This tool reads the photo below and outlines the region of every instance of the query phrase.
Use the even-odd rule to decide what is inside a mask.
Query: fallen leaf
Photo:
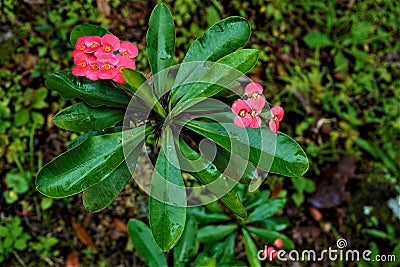
[[[121,220],[117,218],[114,218],[113,221],[115,228],[116,231],[124,233],[127,233],[127,225]]]
[[[317,209],[313,207],[309,207],[309,209],[308,209],[310,214],[313,218],[314,220],[318,222],[321,221],[321,220],[323,216],[321,212]]]
[[[66,262],[66,267],[79,267],[79,259],[77,255],[73,252],[71,252],[67,255]]]
[[[71,219],[71,223],[73,228],[81,242],[91,248],[97,252],[98,252],[98,248],[95,245],[92,239],[85,229],[77,222],[76,222],[75,218],[72,217]]]
[[[317,189],[315,192],[308,200],[313,206],[319,209],[324,208],[330,208],[335,207],[346,201],[350,199],[351,195],[346,189],[346,184],[348,180],[354,177],[356,168],[357,158],[350,156],[344,156],[337,165],[331,167],[325,170],[317,180]]]

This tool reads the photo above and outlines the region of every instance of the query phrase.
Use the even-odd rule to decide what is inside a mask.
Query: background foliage
[[[400,163],[400,112],[399,69],[400,59],[399,22],[400,4],[393,0],[339,1],[238,1],[167,0],[177,26],[175,63],[180,62],[192,41],[203,33],[205,29],[220,19],[233,15],[243,16],[250,21],[253,33],[247,48],[260,49],[260,59],[250,76],[266,88],[265,94],[272,104],[284,106],[286,113],[282,131],[295,138],[305,149],[311,163],[310,171],[302,178],[286,179],[270,175],[264,187],[270,189],[272,196],[286,197],[288,202],[283,211],[291,223],[285,234],[291,238],[298,249],[318,248],[334,243],[338,236],[344,236],[356,249],[371,248],[389,255],[395,247],[394,238],[399,235],[399,202],[392,201],[397,218],[386,203],[390,199],[399,195]],[[145,34],[150,13],[156,2],[150,1],[84,1],[16,1],[0,0],[0,178],[0,221],[0,257],[12,266],[24,263],[61,265],[77,256],[82,265],[130,265],[142,262],[133,251],[124,227],[130,217],[146,220],[146,198],[132,183],[109,209],[97,214],[83,212],[79,196],[62,201],[52,201],[35,192],[33,182],[38,168],[65,150],[69,140],[78,137],[53,126],[52,118],[66,103],[57,93],[48,91],[43,82],[49,74],[62,69],[71,69],[72,61],[68,36],[74,26],[83,23],[91,23],[103,26],[122,39],[137,43],[140,51],[136,64],[139,70],[149,73],[150,67],[145,57]],[[235,259],[246,261],[240,237],[237,241]],[[146,173],[144,165],[137,170]]]

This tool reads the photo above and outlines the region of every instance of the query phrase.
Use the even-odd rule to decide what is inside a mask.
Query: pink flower
[[[269,122],[269,127],[272,132],[277,133],[279,128],[279,122],[283,119],[284,113],[284,111],[282,107],[278,106],[275,106],[271,108],[271,119]]]
[[[257,111],[260,114],[265,105],[265,98],[262,94],[263,90],[262,86],[258,83],[254,82],[248,84],[245,88],[245,93],[248,97],[248,101],[252,109]]]
[[[119,51],[120,53],[119,55],[130,58],[133,58],[137,56],[138,54],[138,50],[137,46],[129,42],[122,42],[120,45]]]
[[[251,121],[249,125],[250,128],[259,128],[261,125],[261,120],[259,116],[257,116],[261,113],[260,112],[253,109],[250,113]]]
[[[235,117],[234,122],[237,127],[241,128],[245,128],[251,125],[252,119],[251,115],[248,113],[252,110],[251,109],[248,103],[244,100],[240,99],[241,100],[238,100],[233,103],[231,108],[233,113],[239,115]]]
[[[85,77],[91,80],[95,81],[99,79],[98,73],[99,75],[99,69],[100,69],[98,64],[96,63],[98,62],[93,62],[90,66],[89,71],[87,72]]]
[[[86,50],[87,46],[86,47],[85,40],[89,37],[87,36],[82,36],[78,38],[75,44],[75,46],[76,50],[84,52],[82,51]]]
[[[122,74],[122,69],[125,68],[135,69],[136,68],[135,64],[135,60],[133,59],[122,56],[117,56],[119,61],[116,67],[118,71],[116,76],[113,79],[113,81],[118,82],[122,84],[126,84],[126,82]]]
[[[276,249],[272,246],[267,247],[267,250],[263,252],[266,254],[267,259],[271,261],[276,257],[277,253]]]
[[[96,52],[95,54],[97,57],[97,62],[99,67],[98,76],[101,79],[112,79],[117,75],[118,71],[115,67],[118,63],[118,57],[111,53]]]
[[[259,83],[253,82],[248,84],[247,85],[245,88],[245,93],[250,96],[254,93],[258,94],[262,94],[263,90],[262,86]]]
[[[95,52],[99,50],[101,45],[101,37],[99,36],[87,36],[87,37],[84,41],[85,46],[86,44],[86,48],[85,52],[87,53],[90,53]]]
[[[279,248],[282,248],[283,244],[283,242],[281,238],[277,238],[274,242],[274,244],[277,248],[281,249]]]
[[[85,54],[85,53],[80,51],[80,52],[75,53],[74,62],[76,65],[74,69],[72,70],[72,74],[76,76],[86,76],[87,74],[90,70],[90,64],[94,63],[96,60],[96,59],[93,55]]]
[[[119,38],[111,34],[107,34],[102,37],[101,38],[101,42],[102,48],[101,50],[102,52],[111,53],[119,49],[120,47],[120,42]]]

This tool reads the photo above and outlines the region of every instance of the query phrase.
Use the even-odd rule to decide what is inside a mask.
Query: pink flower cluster
[[[274,246],[269,246],[264,250],[264,254],[268,260],[272,261],[276,256],[277,255],[277,251],[276,248],[278,249],[282,248],[283,244],[283,242],[281,238],[277,238],[274,242]]]
[[[72,71],[72,74],[76,76],[83,76],[94,81],[100,79],[109,79],[124,84],[126,83],[122,75],[121,68],[128,68],[135,69],[136,67],[134,58],[138,55],[138,48],[133,44],[129,42],[120,42],[119,38],[111,34],[107,34],[102,37],[98,36],[82,36],[78,38],[75,45],[75,49],[72,53],[73,58],[76,65]]]
[[[245,100],[241,99],[234,102],[231,108],[233,113],[237,115],[234,120],[235,125],[240,128],[259,128],[261,125],[261,118],[259,117],[264,107],[266,102],[265,98],[262,94],[263,90],[262,86],[259,83],[253,82],[248,84],[245,88]],[[279,126],[279,122],[283,119],[284,113],[283,108],[277,106],[272,108],[271,109],[271,118],[269,122],[269,127],[271,131],[275,133],[278,132]]]

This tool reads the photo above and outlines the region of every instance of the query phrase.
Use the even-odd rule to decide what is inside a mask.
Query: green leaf
[[[127,225],[128,229],[128,233],[138,253],[151,267],[156,266],[154,267],[163,266],[168,266],[165,256],[163,252],[157,245],[152,235],[151,230],[147,226],[147,225],[140,221],[135,219],[130,219]]]
[[[232,234],[228,236],[223,244],[222,253],[221,252],[220,262],[229,262],[233,260],[234,259],[235,249],[235,234]]]
[[[366,229],[365,232],[370,235],[377,238],[388,239],[390,239],[390,235],[387,234],[387,233],[380,230],[374,229]]]
[[[79,193],[100,182],[115,171],[125,159],[123,149],[127,149],[131,151],[137,146],[152,129],[151,127],[147,127],[143,125],[128,131],[124,133],[131,133],[131,138],[122,144],[122,133],[116,133],[98,136],[93,136],[88,138],[78,146],[62,154],[46,165],[40,170],[37,176],[36,183],[37,190],[48,197],[59,198],[70,196]]]
[[[195,40],[188,50],[183,62],[204,61],[215,61],[235,51],[239,48],[245,46],[250,37],[251,29],[249,24],[245,18],[234,16],[226,18],[215,24],[206,31],[203,36]]]
[[[27,192],[30,188],[31,174],[28,172],[21,172],[17,173],[8,173],[6,176],[5,181],[8,187],[12,188],[17,194],[22,194]]]
[[[253,165],[242,159],[239,155],[230,153],[224,149],[218,148],[217,153],[213,162],[220,172],[225,173],[229,177],[236,181],[238,181],[242,184],[247,186],[253,181],[258,178],[258,174],[256,169]],[[236,166],[245,167],[244,171]]]
[[[258,167],[271,172],[291,177],[300,176],[308,170],[308,160],[305,153],[296,141],[284,134],[280,132],[276,135],[265,127],[257,128],[254,129],[250,128],[242,129],[233,124],[234,113],[225,115],[231,122],[221,124],[223,121],[217,120],[221,123],[199,121],[193,120],[186,123],[184,126],[212,140],[216,143],[232,153],[238,154],[244,159],[254,164]],[[275,144],[274,140],[276,140],[276,151]]]
[[[78,146],[84,141],[90,137],[93,136],[105,135],[106,134],[121,132],[123,127],[121,126],[116,126],[118,127],[113,127],[106,129],[98,131],[93,131],[83,134],[72,140],[71,141],[68,145],[67,150],[71,150],[73,148]]]
[[[247,218],[247,213],[237,194],[235,187],[236,181],[227,178],[220,173],[213,163],[202,157],[181,139],[179,139],[179,147],[182,155],[179,159],[181,164],[187,172],[200,181],[204,185],[215,183],[211,186],[208,186],[206,190],[220,197],[221,202],[235,214],[243,218]]]
[[[40,109],[47,108],[49,105],[45,100],[47,96],[48,92],[46,88],[42,87],[35,91],[35,92],[33,96],[33,101],[31,107],[35,109]]]
[[[286,199],[284,198],[272,198],[267,200],[256,208],[255,208],[253,212],[249,215],[248,220],[249,223],[254,222],[260,222],[272,216],[277,212],[283,209],[284,205],[285,205]]]
[[[71,32],[70,37],[70,41],[73,47],[75,47],[75,44],[78,38],[82,36],[103,36],[108,33],[110,33],[110,32],[103,28],[99,26],[90,24],[81,24],[76,26],[75,26]]]
[[[318,31],[313,31],[315,32],[311,32],[307,33],[303,40],[305,40],[304,41],[308,47],[313,48],[322,48],[327,47],[335,45],[334,44],[326,35]]]
[[[202,228],[198,230],[198,234],[197,235],[199,242],[204,243],[211,243],[219,240],[225,237],[233,232],[237,229],[237,225],[233,224],[231,225],[209,225]]]
[[[264,227],[270,230],[280,231],[285,229],[290,225],[290,221],[285,217],[276,216],[272,216],[268,218],[261,222]]]
[[[227,55],[219,60],[214,64],[210,66],[209,70],[204,73],[201,73],[201,77],[191,76],[190,80],[198,82],[191,86],[184,86],[178,91],[178,95],[171,98],[171,101],[175,101],[175,97],[183,96],[176,105],[178,109],[174,115],[178,114],[188,106],[190,107],[196,103],[193,100],[199,101],[203,98],[207,98],[217,94],[223,90],[229,90],[231,83],[252,69],[258,60],[258,50],[252,49],[242,49]],[[191,99],[191,101],[184,104],[183,103]]]
[[[156,112],[163,118],[165,118],[166,114],[164,109],[154,94],[152,88],[147,82],[146,78],[140,72],[130,69],[126,68],[122,70],[122,72],[125,80],[127,84],[131,86],[136,96],[140,97],[147,106],[151,108]]]
[[[243,228],[242,231],[244,237],[245,245],[246,256],[249,263],[251,267],[261,267],[261,263],[259,259],[258,258],[258,251],[257,247],[255,243],[246,229]]]
[[[294,244],[289,238],[282,234],[278,232],[249,226],[248,225],[247,229],[254,234],[268,243],[273,244],[273,243],[277,238],[281,238],[283,242],[283,248],[286,249],[294,249]]]
[[[142,86],[146,87],[146,90],[152,90],[150,86],[148,85],[146,77],[140,72],[132,69],[131,69],[126,68],[122,69],[123,76],[129,87],[126,88],[133,94],[135,94],[138,89]]]
[[[206,209],[203,207],[190,207],[192,208],[188,208],[187,212],[196,218],[196,221],[200,223],[204,223],[208,224],[210,223],[228,221],[231,219],[228,215],[220,213],[213,212],[211,213],[207,213]]]
[[[167,76],[167,72],[160,73],[161,71],[170,67],[174,58],[175,46],[175,28],[171,12],[165,4],[158,4],[152,12],[149,21],[149,28],[146,35],[147,43],[146,51],[154,79],[156,91],[156,95],[162,96],[165,89],[165,85]]]
[[[70,99],[79,98],[85,101],[88,105],[96,107],[102,105],[127,108],[130,100],[130,97],[124,93],[124,91],[113,86],[105,80],[92,81],[84,77],[73,76],[70,70],[63,70],[49,75],[49,76],[46,80],[46,86],[51,89],[59,92],[63,99],[70,100]]]
[[[270,171],[272,173],[278,174],[290,177],[297,177],[301,176],[306,173],[309,167],[309,164],[307,156],[304,151],[298,143],[290,137],[283,133],[278,132],[277,137],[277,141],[274,159]]]
[[[181,174],[175,148],[173,133],[169,125],[167,126],[162,136],[162,145],[155,167],[151,182],[151,193],[149,201],[149,219],[154,238],[163,251],[167,251],[176,245],[183,232],[186,218],[186,189]]]
[[[244,202],[244,204],[247,210],[249,211],[259,206],[264,203],[268,198],[269,200],[270,192],[269,190],[263,190],[261,191],[257,191],[257,192],[247,196]]]
[[[190,47],[184,59],[183,63],[200,61],[205,62],[207,61],[214,62],[227,55],[235,51],[239,48],[244,47],[250,38],[251,30],[250,26],[246,19],[241,17],[233,16],[222,20],[211,27],[205,32],[203,36],[195,40]],[[179,87],[187,78],[195,72],[198,64],[189,64],[184,67],[179,69],[174,86],[174,89],[171,90],[170,107],[180,99],[188,89]],[[186,86],[190,87],[191,85]]]
[[[94,130],[102,130],[110,127],[123,120],[125,111],[121,109],[113,109],[101,107],[97,108],[91,107],[86,104],[82,102],[73,105],[69,107],[62,110],[56,114],[53,120],[57,126],[67,130],[81,132],[86,132]]]
[[[97,212],[102,210],[111,204],[114,200],[121,192],[124,188],[127,183],[131,178],[137,163],[138,159],[143,148],[143,142],[138,144],[136,148],[131,153],[119,166],[102,181],[90,187],[84,191],[82,196],[83,204],[86,210],[90,212]],[[126,165],[129,164],[130,168]]]
[[[201,253],[196,259],[194,262],[194,266],[197,267],[216,267],[217,265],[217,259],[213,257],[209,257],[205,254],[207,253]]]
[[[197,227],[196,220],[191,216],[187,216],[187,220],[186,222],[184,231],[180,239],[174,249],[174,266],[186,266],[192,259],[197,253],[198,247],[196,242],[197,234]]]

